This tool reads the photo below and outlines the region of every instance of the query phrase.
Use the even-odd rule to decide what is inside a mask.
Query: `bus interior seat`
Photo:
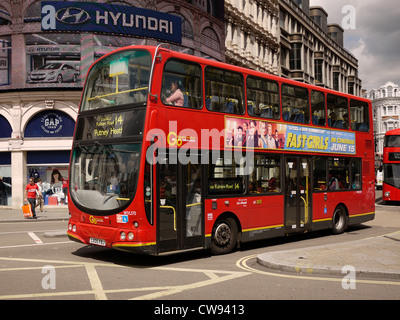
[[[312,122],[314,125],[318,125],[320,124],[319,121],[320,120],[318,116],[318,113],[314,112],[312,116]]]

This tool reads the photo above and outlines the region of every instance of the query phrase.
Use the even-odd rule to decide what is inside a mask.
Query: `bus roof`
[[[396,128],[398,129],[394,129],[387,131],[385,135],[387,136],[392,135],[400,135],[400,128]]]

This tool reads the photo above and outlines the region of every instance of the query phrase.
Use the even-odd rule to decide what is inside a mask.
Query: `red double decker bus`
[[[386,132],[384,141],[383,166],[384,173],[382,191],[382,197],[383,201],[400,201],[400,129],[394,129]]]
[[[374,143],[370,101],[333,91],[254,71],[173,51],[161,45],[157,47],[143,46],[126,47],[107,54],[91,66],[86,79],[76,126],[70,165],[69,238],[83,243],[155,255],[187,250],[211,248],[213,254],[227,253],[243,242],[323,229],[332,229],[334,233],[342,233],[348,226],[374,219],[375,210]]]

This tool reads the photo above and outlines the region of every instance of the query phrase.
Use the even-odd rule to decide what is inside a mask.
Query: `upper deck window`
[[[210,67],[205,68],[205,82],[206,106],[208,110],[234,114],[244,114],[244,104],[243,83],[244,83],[242,74],[237,73],[226,70]]]
[[[162,84],[162,92],[161,96],[164,104],[190,108],[201,109],[202,107],[202,90],[201,69],[199,65],[189,62],[172,59],[166,62],[164,69]]]
[[[312,114],[311,118],[312,120],[312,124],[316,125],[323,126],[326,124],[325,103],[325,96],[323,92],[312,90],[311,93],[311,110]]]
[[[279,88],[278,83],[266,79],[251,77],[247,77],[247,104],[248,114],[251,116],[255,116],[274,119],[279,119],[280,115]]]
[[[346,98],[335,95],[329,94],[327,96],[328,124],[328,125],[333,128],[345,129],[349,128],[348,105],[348,101]]]
[[[369,113],[368,104],[365,102],[355,100],[351,99],[350,104],[351,123],[351,127],[353,130],[360,131],[368,132],[369,130]]]
[[[282,84],[282,116],[284,120],[293,122],[302,123],[309,123],[309,103],[308,90],[305,88],[284,84]]]
[[[129,104],[146,102],[147,98],[148,86],[150,73],[151,57],[149,51],[139,50],[130,50],[117,53],[100,60],[93,66],[88,75],[82,101],[81,111],[86,111],[96,109]]]

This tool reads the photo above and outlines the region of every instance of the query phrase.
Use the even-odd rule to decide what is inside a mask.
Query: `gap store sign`
[[[63,31],[90,32],[109,33],[141,37],[146,37],[178,43],[182,42],[181,21],[180,17],[152,10],[120,5],[86,2],[50,1],[41,1],[41,31]]]

